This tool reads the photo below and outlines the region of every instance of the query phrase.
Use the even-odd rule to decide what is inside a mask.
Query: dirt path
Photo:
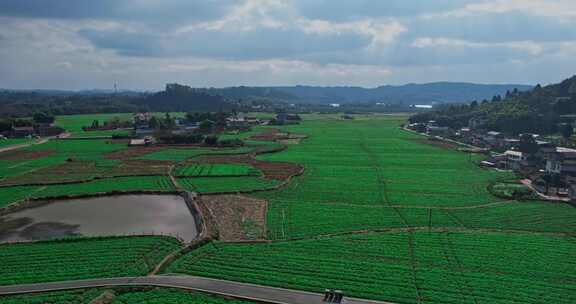
[[[0,153],[6,152],[23,148],[28,147],[34,145],[38,145],[43,144],[47,142],[52,139],[58,138],[57,136],[50,136],[52,137],[48,137],[42,138],[37,141],[24,144],[18,144],[0,148]],[[63,133],[65,134],[61,134],[59,138],[65,138],[69,137],[71,135],[68,133]]]

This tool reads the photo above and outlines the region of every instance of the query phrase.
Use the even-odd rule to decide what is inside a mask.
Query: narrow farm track
[[[313,293],[295,290],[277,288],[243,283],[190,276],[149,276],[147,277],[135,277],[113,278],[71,281],[47,283],[5,286],[0,286],[0,295],[7,295],[42,292],[77,289],[104,287],[125,286],[151,286],[177,288],[192,290],[227,296],[266,303],[285,304],[322,303],[323,298],[322,294]],[[343,304],[393,304],[389,302],[385,302],[350,298],[345,298]]]
[[[306,240],[313,240],[329,238],[350,235],[377,233],[387,233],[410,232],[423,231],[444,233],[448,232],[471,233],[471,234],[478,233],[494,233],[517,234],[524,234],[542,236],[559,237],[576,238],[576,233],[560,232],[546,232],[508,229],[473,228],[459,227],[436,227],[423,226],[419,227],[408,227],[392,228],[372,229],[348,231],[339,233],[323,234],[307,237],[292,238],[288,239],[271,241],[272,243],[277,242],[284,242]]]

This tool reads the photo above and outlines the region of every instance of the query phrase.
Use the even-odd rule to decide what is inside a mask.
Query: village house
[[[35,130],[33,126],[23,126],[21,127],[13,127],[12,132],[12,136],[18,138],[33,136],[35,134]]]
[[[437,121],[430,120],[426,125],[426,132],[428,135],[435,136],[446,136],[450,135],[450,128],[442,126],[440,126],[435,122]]]
[[[526,162],[528,158],[525,154],[519,151],[509,150],[508,150],[504,152],[505,160],[505,168],[509,170],[514,170],[516,171],[520,169]]]
[[[567,176],[576,176],[576,150],[562,147],[556,147],[554,151],[545,155],[546,161],[546,170],[545,168],[547,174],[555,174],[566,177]]]
[[[487,121],[485,118],[481,117],[474,117],[476,118],[471,118],[468,122],[468,128],[475,130],[482,128],[487,122]]]

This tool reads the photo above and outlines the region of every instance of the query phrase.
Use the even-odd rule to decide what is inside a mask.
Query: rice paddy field
[[[171,148],[126,154],[124,159],[109,156],[128,149],[125,144],[100,139],[56,141],[19,150],[25,157],[0,155],[0,208],[22,200],[134,191],[174,192],[179,188],[204,194],[241,192],[248,196],[266,201],[266,243],[236,243],[214,240],[181,256],[165,268],[166,273],[186,274],[317,292],[330,288],[341,289],[349,296],[401,303],[576,303],[576,209],[573,205],[532,200],[516,200],[515,191],[526,191],[519,187],[501,189],[498,185],[514,185],[517,179],[513,174],[480,168],[477,164],[481,157],[432,144],[425,137],[399,129],[407,116],[381,115],[355,115],[355,120],[341,120],[338,115],[309,114],[300,125],[274,126],[284,133],[303,134],[306,138],[283,147],[278,143],[249,139],[251,146],[231,149]],[[144,274],[149,268],[145,260],[157,261],[180,246],[176,241],[165,238],[137,238],[123,237],[8,245],[0,245],[0,285],[94,277]],[[114,303],[145,303],[144,298],[154,299],[151,303],[164,303],[162,299],[172,299],[176,302],[219,303],[222,299],[189,298],[198,296],[164,289],[118,294]],[[63,166],[74,168],[71,163],[91,163],[88,170],[75,170],[77,182],[57,184],[6,184],[32,174]],[[285,180],[266,178],[266,165],[259,162],[304,166],[303,173]],[[162,169],[151,175],[125,176],[110,174],[110,167],[129,171],[154,166],[169,169],[177,184]],[[272,127],[258,127],[256,131],[228,137],[245,138]],[[245,153],[259,154],[250,161],[238,156]],[[84,296],[62,291],[53,297]],[[85,118],[65,118],[70,126]],[[111,259],[112,264],[102,268],[102,259]],[[497,197],[490,192],[491,187],[503,193]],[[80,256],[80,251],[95,253]]]

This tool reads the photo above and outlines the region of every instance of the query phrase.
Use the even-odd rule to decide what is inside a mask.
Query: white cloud
[[[453,39],[441,37],[437,38],[427,37],[421,37],[416,39],[412,42],[412,46],[418,48],[452,47],[457,48],[506,48],[525,52],[531,55],[536,56],[544,53],[545,45],[532,41],[516,41],[500,43],[490,43],[469,41],[465,40]]]
[[[425,18],[446,17],[465,17],[474,16],[480,14],[502,14],[514,12],[520,12],[534,16],[538,16],[560,18],[567,20],[576,18],[576,1],[572,0],[488,0],[478,3],[468,4],[461,8],[441,13],[427,14],[424,15]]]

